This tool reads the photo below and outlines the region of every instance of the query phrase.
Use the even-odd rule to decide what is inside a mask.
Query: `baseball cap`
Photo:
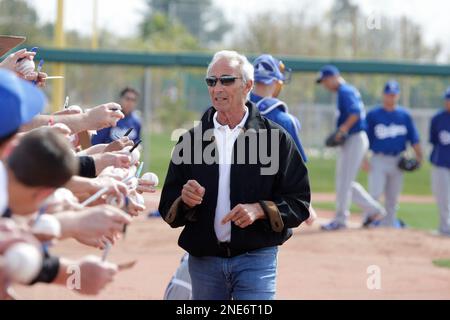
[[[324,79],[331,76],[335,76],[340,74],[339,70],[333,65],[324,65],[320,70],[317,78],[316,79],[316,83],[319,83]]]
[[[255,82],[263,83],[267,85],[271,84],[274,80],[286,81],[287,79],[285,72],[290,72],[290,70],[280,70],[281,66],[284,66],[282,62],[272,56],[268,54],[263,54],[255,59],[253,63],[254,69],[254,78]]]
[[[32,118],[41,112],[46,104],[47,100],[43,92],[29,82],[18,78],[12,71],[0,69],[0,137],[4,137],[12,133],[24,124],[32,120]]]
[[[0,35],[0,57],[15,47],[19,45],[25,41],[26,39],[25,37],[17,36],[4,35]]]
[[[450,100],[450,85],[446,90],[444,96],[446,100]]]
[[[400,87],[398,82],[394,80],[387,81],[384,87],[384,94],[399,94],[400,92]]]

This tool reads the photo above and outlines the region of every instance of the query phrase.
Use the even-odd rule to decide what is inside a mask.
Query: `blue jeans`
[[[251,251],[241,255],[230,258],[212,257],[214,256],[199,257],[189,256],[189,268],[192,284],[192,294],[193,300],[273,300],[275,296],[276,286],[277,257],[278,247],[274,246]]]

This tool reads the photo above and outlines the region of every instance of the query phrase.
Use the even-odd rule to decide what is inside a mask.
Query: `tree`
[[[222,12],[212,4],[212,0],[147,0],[149,11],[146,18],[154,17],[159,13],[164,15],[169,21],[169,23],[178,23],[184,26],[190,34],[200,41],[201,44],[206,45],[212,42],[219,42],[223,37],[231,28],[231,24],[227,22]]]
[[[46,34],[39,31],[38,17],[35,9],[23,0],[0,0],[0,34],[8,35],[27,36],[27,43],[48,43],[50,39],[48,38]]]

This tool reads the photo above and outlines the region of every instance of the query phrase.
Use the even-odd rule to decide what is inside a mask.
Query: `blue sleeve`
[[[343,93],[339,95],[340,103],[341,106],[347,113],[360,115],[361,111],[361,105],[360,107],[361,102],[358,96],[357,92],[351,91],[344,91]]]
[[[415,144],[419,143],[420,139],[419,138],[419,134],[417,129],[410,114],[407,114],[408,118],[407,118],[408,140],[410,141],[411,145],[415,145]]]
[[[141,139],[141,124],[139,120],[136,120],[136,127],[137,133],[137,137],[135,141],[135,143],[139,140],[137,139]]]
[[[302,146],[299,134],[300,128],[301,128],[300,123],[298,119],[291,115],[286,114],[286,116],[280,123],[288,132],[290,134],[294,141],[305,163],[307,160],[306,154]]]
[[[430,123],[429,134],[429,142],[434,145],[438,144],[439,140],[438,139],[438,132],[436,126],[436,117],[433,117]]]
[[[109,138],[110,134],[110,129],[112,128],[106,128],[99,130],[95,136],[94,134],[91,140],[92,145],[107,143],[111,142]]]
[[[369,141],[369,142],[374,141],[375,137],[374,126],[373,116],[374,118],[373,112],[369,112],[367,115],[366,120],[367,128],[366,126],[366,131]]]

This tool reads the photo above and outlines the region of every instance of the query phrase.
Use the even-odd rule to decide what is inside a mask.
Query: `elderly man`
[[[293,234],[290,229],[298,226],[309,217],[310,188],[307,171],[301,156],[292,139],[280,126],[261,116],[255,105],[246,99],[253,86],[253,67],[245,57],[233,51],[221,51],[215,54],[207,70],[206,82],[213,106],[204,114],[199,125],[182,136],[175,148],[163,189],[159,209],[164,220],[173,227],[184,227],[179,239],[179,245],[189,253],[189,270],[192,282],[193,299],[274,299],[276,290],[277,248]]]

